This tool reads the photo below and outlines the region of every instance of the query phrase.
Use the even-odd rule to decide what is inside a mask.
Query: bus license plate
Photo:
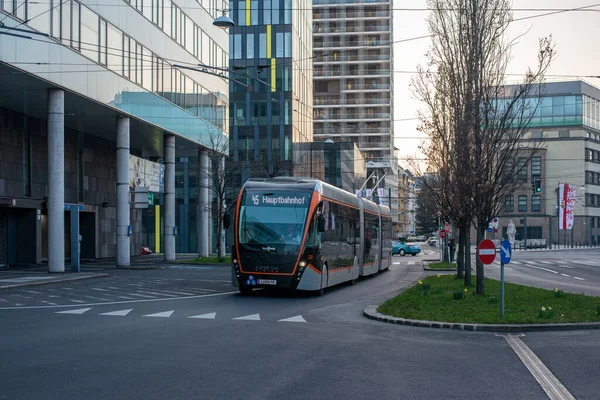
[[[267,285],[276,285],[278,281],[274,280],[258,279],[257,282],[258,284]]]

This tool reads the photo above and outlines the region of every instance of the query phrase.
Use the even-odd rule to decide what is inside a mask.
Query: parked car
[[[396,241],[392,241],[392,254],[398,254],[402,256],[409,254],[415,256],[421,252],[421,248],[418,244],[412,243],[403,243]]]
[[[438,242],[437,238],[436,236],[432,236],[427,239],[427,241],[428,245],[432,246],[436,246]]]

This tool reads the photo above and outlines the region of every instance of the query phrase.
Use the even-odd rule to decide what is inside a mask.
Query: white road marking
[[[580,280],[584,281],[586,279],[578,277],[574,277],[574,279]]]
[[[209,313],[198,315],[188,317],[188,318],[195,319],[215,319],[216,315],[216,312],[211,312],[213,313]]]
[[[117,301],[96,303],[80,304],[79,305],[87,305],[91,306],[108,305],[125,304],[132,303],[153,302],[172,301],[181,300],[196,299],[208,297],[212,297],[226,295],[230,295],[237,294],[239,291],[229,291],[231,292],[215,293],[193,296],[174,298],[146,299],[123,301]],[[61,308],[72,307],[74,305],[58,305],[56,306],[38,306],[16,307],[0,307],[0,310],[29,309]],[[16,304],[16,306],[23,306],[23,304]]]
[[[118,290],[118,288],[114,287],[107,287],[107,289],[116,290]]]
[[[552,264],[554,264],[554,262],[550,261],[545,261],[542,260],[538,261],[538,262],[549,265]]]
[[[174,312],[174,310],[170,310],[172,311],[169,311],[157,313],[152,314],[144,315],[144,317],[154,317],[169,318]]]
[[[41,300],[41,302],[49,305],[57,305],[59,304],[55,303],[49,301]]]
[[[10,301],[5,300],[1,298],[0,297],[0,301],[5,302],[9,303],[8,302]]]
[[[61,296],[55,295],[50,295],[47,297],[52,298],[58,298]]]
[[[73,302],[80,303],[85,303],[84,301],[75,299],[69,299]]]
[[[551,400],[576,400],[571,394],[543,363],[529,347],[521,340],[519,336],[513,335],[502,335],[507,342],[543,389]]]
[[[94,290],[104,292],[108,292],[110,291],[106,289],[96,288],[92,288],[92,290]]]
[[[511,260],[510,264],[521,265],[522,263],[518,261],[515,261]]]
[[[89,308],[75,309],[63,311],[56,312],[56,313],[67,314],[82,314],[90,310],[91,308],[91,307]]]
[[[402,264],[400,262],[393,262],[393,266],[394,265]]]
[[[122,296],[116,296],[121,299],[130,300],[134,299],[134,297]]]
[[[156,295],[161,296],[178,297],[175,295],[173,295],[165,293],[159,293],[155,292],[146,291],[143,293],[145,293]]]
[[[305,324],[306,320],[300,315],[296,316],[279,320],[279,322],[304,322]]]
[[[541,267],[537,267],[532,265],[527,265],[527,267],[537,269],[542,270],[556,274],[558,274],[558,272],[553,270]]]
[[[130,313],[133,309],[125,309],[127,310],[122,310],[104,313],[99,314],[99,315],[112,316],[125,316]]]
[[[560,274],[561,276],[570,277],[570,275],[562,273]]]
[[[408,265],[415,265],[415,262],[407,262]]]
[[[170,290],[162,290],[162,292],[171,293],[182,295],[194,295],[194,293],[189,293],[176,291]]]
[[[155,298],[154,296],[150,296],[142,294],[132,293],[127,293],[127,295],[132,296],[134,296],[146,298],[150,299]]]
[[[44,293],[36,291],[30,290],[22,290],[25,292],[31,294],[42,294]]]
[[[258,314],[252,314],[254,315],[250,315],[234,318],[232,319],[236,320],[260,320],[260,315]]]

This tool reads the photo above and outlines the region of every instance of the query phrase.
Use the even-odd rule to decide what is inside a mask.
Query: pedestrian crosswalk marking
[[[99,315],[112,316],[125,316],[130,313],[133,309],[125,309],[127,310],[122,310],[104,313],[99,314]]]
[[[236,320],[260,320],[260,315],[258,314],[254,314],[250,315],[240,317],[234,318],[232,319]]]
[[[171,316],[174,312],[174,310],[169,311],[152,314],[144,315],[144,317],[160,317],[167,318]]]
[[[299,316],[296,316],[279,320],[279,322],[298,322],[305,323],[306,321],[301,315],[297,315]]]
[[[211,312],[213,313],[209,313],[198,315],[188,317],[188,318],[197,319],[215,319],[216,316],[216,312]]]
[[[57,312],[55,313],[66,314],[82,314],[90,310],[92,308],[90,307],[90,308],[74,309],[63,311]]]

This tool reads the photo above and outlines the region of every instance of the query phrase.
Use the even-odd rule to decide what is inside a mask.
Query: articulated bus
[[[310,178],[287,178],[249,179],[241,190],[234,206],[235,212],[233,217],[234,241],[232,248],[232,284],[244,295],[250,294],[254,288],[277,288],[324,293],[325,288],[347,282],[354,284],[360,276],[375,275],[391,266],[392,222],[390,209],[318,180]],[[229,225],[232,216],[226,215],[224,224]]]

